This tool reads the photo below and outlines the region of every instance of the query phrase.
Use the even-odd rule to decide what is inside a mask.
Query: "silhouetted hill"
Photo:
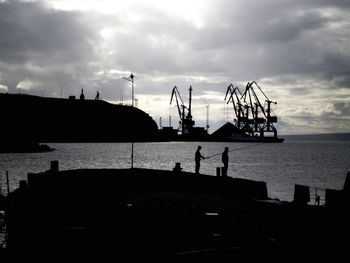
[[[134,107],[122,105],[116,105],[100,100],[89,100],[69,99],[47,98],[29,95],[11,94],[0,94],[1,129],[0,134],[1,140],[12,141],[61,142],[115,142],[138,141],[153,141],[157,139],[158,135],[158,127],[154,120],[147,114],[141,110]]]

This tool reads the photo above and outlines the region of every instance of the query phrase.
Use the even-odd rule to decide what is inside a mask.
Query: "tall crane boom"
[[[173,90],[172,91],[170,102],[170,106],[172,102],[174,97],[175,97],[177,107],[180,120],[182,120],[184,117],[184,111],[185,107],[182,99],[178,90],[177,86],[174,86]],[[181,105],[179,102],[180,99]]]
[[[192,90],[192,86],[190,86],[189,93],[189,107],[185,106],[178,90],[177,86],[174,86],[173,90],[171,95],[170,104],[172,103],[174,96],[175,98],[177,107],[180,120],[179,124],[179,131],[180,129],[182,134],[186,134],[190,133],[194,125],[194,121],[192,119],[191,110]],[[187,110],[187,114],[185,114],[186,109]]]
[[[230,93],[230,95],[227,101],[227,105],[231,100],[233,105],[233,106],[236,118],[237,118],[237,127],[241,128],[241,122],[245,120],[244,106],[241,101],[241,100],[238,95],[240,95],[242,98],[242,94],[237,86],[235,89],[232,83],[228,86],[225,97],[225,101],[226,100],[229,93]]]

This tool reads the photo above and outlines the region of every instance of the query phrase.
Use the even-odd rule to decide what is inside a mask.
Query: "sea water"
[[[311,190],[311,196],[313,188],[318,188],[318,194],[322,195],[323,188],[342,189],[347,172],[350,171],[350,141],[312,141],[290,140],[286,139],[284,143],[240,143],[218,142],[170,142],[146,143],[48,143],[55,151],[44,153],[30,153],[0,154],[0,173],[1,189],[3,193],[7,193],[6,172],[8,172],[10,191],[18,188],[20,180],[27,180],[27,173],[34,173],[46,171],[50,168],[50,161],[59,160],[59,170],[86,168],[130,168],[130,167],[168,170],[172,170],[178,161],[185,172],[194,172],[195,168],[194,156],[198,145],[202,146],[201,152],[204,157],[211,157],[201,161],[200,173],[209,175],[216,176],[216,168],[222,166],[221,155],[225,147],[229,147],[229,161],[228,176],[266,182],[269,197],[287,201],[293,201],[294,188],[295,184],[308,185]]]

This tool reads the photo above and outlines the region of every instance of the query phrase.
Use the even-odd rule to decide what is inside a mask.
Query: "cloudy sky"
[[[102,99],[115,103],[131,104],[131,83],[123,79],[133,72],[135,76],[135,96],[139,108],[150,114],[158,124],[161,116],[163,126],[169,126],[169,115],[172,115],[172,125],[176,126],[178,115],[174,104],[170,105],[171,90],[176,84],[185,104],[188,104],[188,90],[191,85],[193,89],[192,113],[197,126],[205,126],[206,114],[209,108],[210,133],[234,118],[231,104],[226,104],[224,100],[227,87],[230,83],[244,91],[246,83],[255,80],[270,100],[278,102],[273,107],[273,113],[278,116],[277,128],[280,134],[350,132],[350,0],[191,0],[46,0],[0,0],[0,92],[23,93],[51,97],[67,97],[72,94],[78,97],[83,87],[86,98],[94,98],[98,89]]]

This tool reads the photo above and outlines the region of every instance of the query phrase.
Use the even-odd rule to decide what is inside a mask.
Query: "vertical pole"
[[[0,196],[2,196],[2,176],[0,172]]]
[[[134,107],[134,82],[132,79],[132,107]]]
[[[134,107],[134,76],[131,72],[130,78],[132,83],[132,107]]]
[[[127,78],[123,77],[123,79],[127,80],[132,83],[132,99],[131,97],[132,103],[132,107],[134,107],[134,76],[132,72],[129,77],[130,78]]]
[[[6,178],[7,186],[7,190],[8,196],[10,192],[9,179],[8,171],[6,169]]]
[[[270,125],[271,127],[270,120],[270,114],[271,110],[270,107],[271,101],[267,100],[267,105],[268,103],[267,108],[268,106],[267,111],[267,130],[269,133],[270,129]]]
[[[189,91],[189,102],[188,117],[191,118],[192,118],[191,112],[191,108],[192,96],[192,86],[190,86]]]
[[[206,105],[206,123],[207,133],[209,133],[209,105]]]
[[[133,155],[134,149],[134,143],[132,140],[132,145],[131,158],[131,168],[133,168],[133,159],[134,153]]]

